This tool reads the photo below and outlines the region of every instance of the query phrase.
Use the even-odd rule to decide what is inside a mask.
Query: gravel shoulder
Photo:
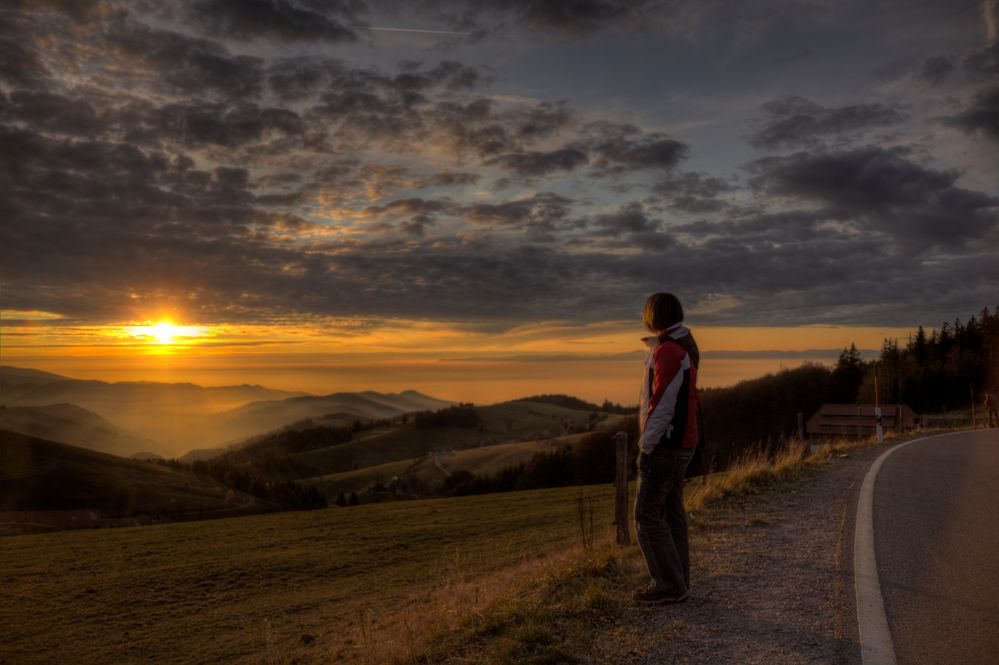
[[[859,663],[852,577],[852,550],[856,494],[868,466],[887,446],[853,450],[846,456],[833,456],[826,464],[775,490],[717,501],[695,519],[692,540],[692,590],[690,599],[682,605],[648,608],[629,606],[591,641],[591,651],[587,660],[594,663],[764,663],[768,665],[814,663]],[[632,557],[637,580],[644,565],[640,557]]]

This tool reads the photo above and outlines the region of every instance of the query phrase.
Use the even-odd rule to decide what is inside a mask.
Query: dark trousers
[[[635,507],[638,541],[651,575],[657,588],[671,594],[683,595],[689,589],[690,577],[688,528],[686,512],[683,505],[683,482],[685,470],[693,455],[694,449],[662,449],[649,454],[642,453],[639,460],[639,484]]]

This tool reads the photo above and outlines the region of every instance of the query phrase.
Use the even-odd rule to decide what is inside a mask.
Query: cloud
[[[106,23],[107,45],[118,58],[117,66],[127,69],[126,76],[135,77],[144,72],[146,76],[142,83],[161,91],[202,95],[212,93],[232,98],[255,96],[262,90],[264,60],[255,56],[234,55],[217,43],[173,31],[154,28],[125,16],[119,16]]]
[[[957,247],[969,240],[983,238],[996,228],[999,199],[980,192],[964,189],[956,185],[959,174],[953,171],[938,171],[912,162],[899,152],[871,146],[851,150],[810,153],[800,152],[784,157],[771,157],[757,160],[749,166],[753,188],[769,196],[779,196],[826,206],[828,217],[855,225],[858,230],[869,228],[889,233],[898,244],[924,250],[930,247]]]
[[[669,171],[689,156],[689,145],[661,133],[642,134],[630,126],[605,123],[594,123],[585,128],[592,138],[583,140],[580,144],[586,147],[593,157],[593,165],[598,173],[617,175],[633,170],[651,169]]]
[[[493,328],[553,318],[576,322],[634,317],[646,292],[675,288],[692,307],[702,303],[703,322],[892,322],[893,317],[976,308],[993,298],[999,249],[995,198],[960,186],[959,173],[928,164],[925,153],[821,147],[902,122],[902,108],[875,103],[829,108],[796,97],[775,100],[760,125],[776,146],[813,150],[754,162],[747,175],[753,188],[721,174],[734,166],[693,140],[703,129],[668,134],[635,124],[592,120],[620,116],[613,108],[533,98],[572,89],[527,88],[476,61],[492,52],[463,46],[440,61],[412,62],[431,53],[378,37],[376,53],[335,28],[358,32],[362,6],[309,0],[190,3],[163,10],[156,3],[122,1],[113,5],[55,2],[0,14],[0,206],[5,308],[50,310],[88,322],[148,318],[150,310],[173,305],[195,322],[298,321],[348,316],[483,321]],[[548,36],[616,49],[601,33],[634,26],[636,6],[606,1],[535,4],[428,3],[494,30],[506,22],[533,44]],[[710,2],[664,5],[652,29],[705,35],[712,18],[738,25],[763,11]],[[967,131],[991,132],[983,111],[993,102],[990,79],[963,112],[947,121]],[[993,71],[995,51],[986,48],[955,61],[975,80]],[[669,127],[652,103],[640,113]],[[644,76],[641,63],[621,76]],[[927,52],[959,52],[934,43]]]
[[[721,211],[727,205],[722,197],[735,190],[734,185],[722,178],[698,172],[685,172],[673,175],[661,181],[654,186],[655,200],[662,203],[667,207],[693,213],[705,213]]]
[[[751,134],[747,137],[751,145],[758,148],[775,149],[794,147],[812,147],[820,144],[826,138],[845,140],[848,135],[862,132],[867,129],[885,127],[901,123],[907,119],[906,115],[897,109],[878,103],[850,105],[837,108],[826,108],[804,98],[794,96],[768,102],[762,107],[765,117],[757,122]]]
[[[187,5],[189,23],[214,36],[275,39],[283,41],[308,41],[319,40],[335,42],[356,41],[358,37],[350,25],[357,22],[357,3],[331,1],[316,4],[316,11],[296,5],[286,0],[197,0]]]
[[[990,44],[990,45],[982,49],[974,51],[965,56],[963,63],[966,72],[973,78],[986,79],[992,79],[999,74],[999,42]]]
[[[553,233],[579,227],[581,223],[569,219],[571,199],[552,193],[540,193],[524,199],[514,200],[496,204],[488,203],[476,203],[465,206],[461,212],[464,218],[472,225],[497,229],[525,229],[531,239],[545,241],[553,239]]]
[[[940,55],[929,58],[924,61],[919,73],[920,78],[926,81],[934,84],[938,84],[942,83],[949,78],[956,66],[953,58],[945,55]]]
[[[529,151],[503,154],[486,161],[487,164],[494,164],[522,176],[534,177],[547,175],[561,171],[571,171],[588,162],[588,155],[577,147],[567,147],[546,152],[538,151]]]
[[[646,0],[635,1],[619,0],[549,0],[545,2],[537,2],[530,0],[466,0],[465,2],[445,3],[445,13],[452,28],[464,30],[476,41],[482,39],[485,34],[498,30],[508,23],[530,30],[574,36],[585,36],[628,21],[637,23],[654,11],[663,9],[663,3]]]
[[[986,39],[991,43],[996,41],[997,35],[996,6],[996,0],[981,0],[982,13],[985,29]]]
[[[981,135],[994,141],[999,140],[999,85],[980,89],[975,92],[968,106],[958,113],[942,119],[942,123],[956,128],[967,134],[974,135]]]

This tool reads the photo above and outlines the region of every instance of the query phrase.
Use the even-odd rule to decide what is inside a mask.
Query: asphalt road
[[[967,432],[915,442],[889,455],[881,469],[874,488],[874,535],[878,571],[889,626],[898,665],[946,664],[950,665],[999,664],[999,429]]]

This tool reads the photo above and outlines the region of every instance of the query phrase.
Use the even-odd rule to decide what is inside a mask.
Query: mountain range
[[[451,403],[411,391],[396,393],[363,392],[359,393],[334,393],[322,396],[272,389],[256,385],[205,387],[190,383],[114,382],[75,379],[33,369],[1,366],[0,375],[0,423],[0,428],[71,443],[93,450],[117,454],[152,453],[172,458],[193,450],[225,446],[304,419],[327,417],[328,422],[349,423],[356,420],[385,419],[416,411],[438,409]]]

